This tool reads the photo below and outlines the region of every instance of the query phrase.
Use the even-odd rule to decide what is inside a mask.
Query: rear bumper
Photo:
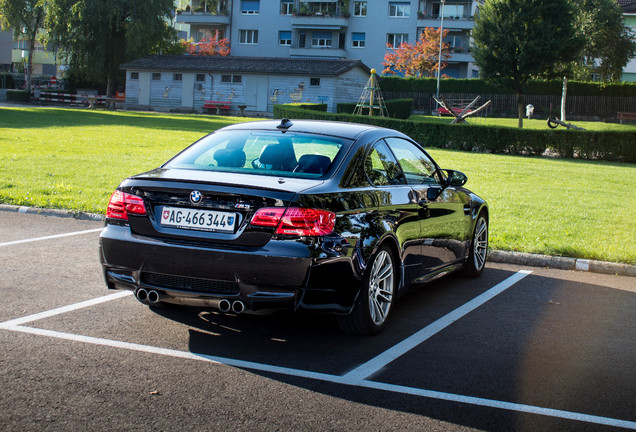
[[[327,250],[320,244],[295,240],[272,240],[260,248],[234,249],[195,245],[134,236],[127,226],[106,225],[100,236],[100,259],[108,288],[134,290],[141,288],[158,291],[162,302],[191,305],[216,306],[221,299],[242,300],[250,310],[269,309],[308,309],[339,313],[345,313],[351,310],[359,289],[359,279],[351,258],[352,250],[339,252]]]

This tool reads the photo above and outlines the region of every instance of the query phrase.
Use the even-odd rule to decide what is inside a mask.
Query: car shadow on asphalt
[[[453,275],[422,286],[400,298],[395,306],[389,325],[379,336],[362,336],[343,333],[339,330],[334,316],[312,313],[277,312],[269,315],[235,314],[223,314],[215,310],[199,308],[153,308],[154,312],[165,318],[181,323],[189,327],[189,338],[188,347],[191,352],[284,367],[336,375],[340,375],[374,357],[485,291],[495,284],[511,275],[508,271],[489,269],[483,279],[468,279]]]
[[[359,386],[316,381],[299,377],[251,370],[254,374],[350,401],[424,416],[481,430],[497,431],[524,430],[594,431],[615,430],[609,426],[517,411],[494,408],[487,402],[482,406],[452,401],[454,395],[473,397],[485,401],[500,401],[622,420],[633,420],[633,389],[636,384],[636,373],[633,368],[633,344],[629,343],[636,323],[633,311],[636,306],[636,293],[536,275],[531,275],[398,358],[367,380],[372,383],[383,383],[396,386],[394,392]],[[432,302],[446,302],[445,294],[461,281],[450,278],[438,286],[416,292],[400,309],[400,316],[392,326],[406,326],[419,315],[428,313]],[[409,388],[427,390],[440,397],[413,396],[405,394]],[[338,346],[346,361],[350,352],[347,346]],[[374,340],[365,339],[367,344],[372,344]]]

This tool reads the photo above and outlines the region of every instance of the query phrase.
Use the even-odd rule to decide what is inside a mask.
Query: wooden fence
[[[618,112],[627,112],[636,113],[636,97],[606,96],[568,96],[566,102],[566,118],[572,120],[594,119],[615,120]],[[491,104],[483,115],[490,116],[504,116],[517,117],[517,95],[487,94],[482,96],[478,106],[491,99]],[[552,105],[552,115],[560,117],[561,96],[537,95],[524,95],[524,106],[531,103],[534,107],[534,116],[540,118],[547,118]],[[404,92],[383,92],[385,100],[400,98],[413,98],[413,109],[428,115],[437,108],[433,94]],[[467,94],[443,93],[439,95],[452,105],[452,101],[462,101],[473,100],[478,94]]]

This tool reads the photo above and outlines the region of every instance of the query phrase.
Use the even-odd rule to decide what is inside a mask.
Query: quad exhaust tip
[[[151,305],[156,304],[161,301],[161,296],[157,291],[153,290],[152,290],[148,292],[147,297],[147,303]]]
[[[151,305],[155,305],[161,302],[162,298],[164,295],[155,290],[148,290],[144,288],[138,288],[135,292],[135,296],[138,301],[144,304]],[[229,313],[240,314],[246,311],[247,307],[243,301],[239,300],[231,301],[227,299],[221,299],[218,303],[218,309],[223,313]]]
[[[232,310],[235,314],[239,314],[245,311],[245,304],[241,301],[234,301],[232,304]]]
[[[226,299],[222,299],[219,303],[218,308],[223,313],[227,313],[232,312],[236,314],[239,314],[245,311],[246,307],[245,303],[239,300],[232,302]]]
[[[139,302],[146,304],[154,305],[160,302],[162,297],[160,293],[155,290],[151,290],[149,291],[143,288],[138,288],[135,292],[135,296]]]
[[[148,300],[148,291],[142,288],[136,289],[135,296],[139,302],[146,304]]]

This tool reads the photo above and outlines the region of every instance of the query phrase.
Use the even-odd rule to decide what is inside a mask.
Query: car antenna
[[[277,126],[276,127],[284,133],[294,124],[288,118],[284,118],[280,121],[282,122]]]

